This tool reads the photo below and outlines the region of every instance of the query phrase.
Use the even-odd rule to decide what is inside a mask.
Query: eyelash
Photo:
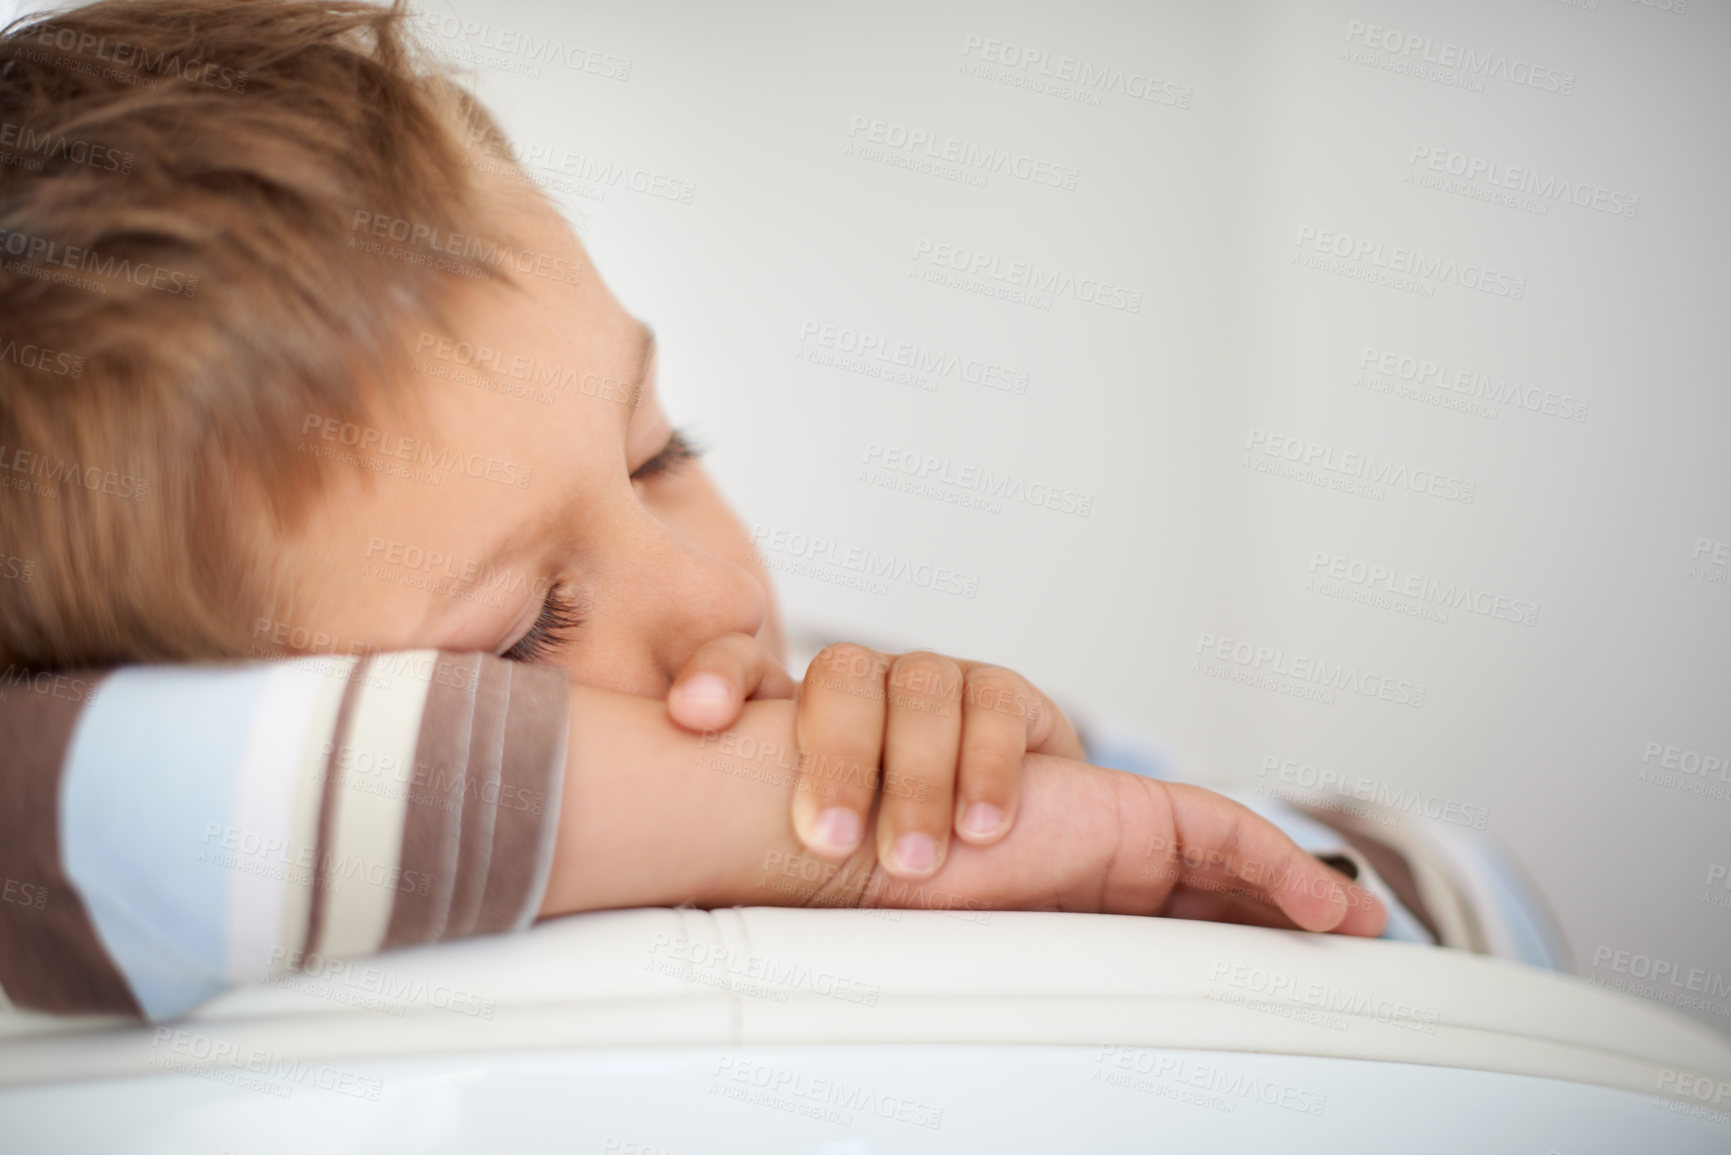
[[[677,472],[683,465],[701,456],[704,451],[693,443],[682,431],[674,430],[661,450],[641,465],[631,475],[632,481],[643,481]]]
[[[582,615],[574,595],[562,584],[556,584],[549,589],[539,615],[528,631],[502,655],[505,659],[527,663],[544,661],[582,625]]]
[[[501,656],[509,660],[531,663],[545,660],[582,625],[582,616],[574,595],[562,584],[555,584],[549,590],[539,615],[528,631]],[[674,430],[663,448],[631,474],[632,481],[642,481],[675,473],[685,464],[701,456],[703,451],[681,432]]]

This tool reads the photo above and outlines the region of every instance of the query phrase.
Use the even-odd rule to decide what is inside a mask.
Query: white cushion
[[[1366,1059],[1523,1074],[1662,1095],[1696,1079],[1731,1080],[1731,1040],[1651,1002],[1593,987],[1583,980],[1450,949],[1170,919],[1024,912],[806,910],[751,908],[714,911],[651,909],[599,913],[556,920],[519,935],[408,950],[346,964],[313,960],[310,972],[223,995],[169,1029],[96,1018],[71,1021],[18,1013],[0,1016],[0,1086],[151,1073],[172,1028],[204,1040],[288,1057],[337,1058],[634,1045],[872,1043],[1107,1044]]]

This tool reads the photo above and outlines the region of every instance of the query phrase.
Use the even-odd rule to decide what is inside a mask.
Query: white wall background
[[[1007,4],[582,3],[422,0],[434,44],[468,62],[472,81],[569,209],[615,289],[659,331],[665,393],[749,523],[835,543],[828,562],[778,579],[790,618],[889,646],[924,646],[1013,665],[1067,702],[1129,719],[1242,783],[1269,785],[1268,760],[1437,795],[1483,813],[1555,902],[1584,975],[1619,981],[1605,956],[1618,950],[1703,973],[1689,1013],[1731,1030],[1730,771],[1731,695],[1731,412],[1726,194],[1731,187],[1731,5],[1693,0]],[[1135,290],[1136,313],[1051,294],[1040,308],[911,277],[921,239]],[[981,187],[848,154],[857,117],[1075,170],[1073,190],[993,173]],[[970,509],[965,485],[919,495],[862,481],[873,445],[1089,498],[1087,517],[1012,500]],[[928,372],[921,388],[825,364],[808,326],[829,326],[1016,373],[1022,394]],[[1390,483],[1368,496],[1256,470],[1272,437],[1445,477],[1470,503]],[[1364,581],[1317,588],[1318,554],[1473,596],[1435,621]],[[850,548],[963,573],[978,594],[958,597],[895,578],[870,591],[839,586]],[[1299,656],[1423,687],[1417,708],[1339,688],[1328,702],[1293,695]],[[1499,204],[1493,183],[1428,170],[1425,156],[1528,170],[1571,195]],[[1107,82],[1061,95],[1030,88],[1043,66],[987,62],[987,41],[1083,62]],[[1502,403],[1364,368],[1368,348],[1482,377]],[[1367,281],[1399,248],[1454,270],[1403,288]],[[1337,264],[1299,240],[1327,231],[1381,249]],[[1470,269],[1493,269],[1508,296],[1463,287]],[[1496,74],[1424,64],[1469,52]],[[1250,664],[1198,655],[1214,637]],[[579,68],[544,58],[550,40]],[[1648,997],[1691,996],[1662,982]]]
[[[1555,903],[1584,975],[1617,981],[1606,953],[1620,950],[1704,972],[1691,1014],[1731,1026],[1731,893],[1716,882],[1731,861],[1731,772],[1702,769],[1731,752],[1731,487],[1726,192],[1731,186],[1731,7],[1692,0],[1096,4],[442,3],[426,5],[436,44],[471,61],[473,81],[559,193],[622,299],[659,329],[666,394],[749,523],[836,542],[824,579],[784,572],[779,588],[791,618],[897,646],[922,645],[1011,664],[1066,700],[1131,719],[1230,776],[1266,786],[1268,758],[1437,795],[1485,814]],[[911,277],[921,239],[1121,286],[1143,295],[1134,314],[1052,293],[1045,309]],[[1075,169],[1073,190],[991,173],[982,187],[849,154],[857,116]],[[1090,497],[1088,517],[1012,500],[986,509],[862,481],[874,444]],[[1025,394],[927,372],[925,389],[816,362],[812,323],[1025,373]],[[1212,672],[1291,670],[1299,655],[1423,687],[1417,707],[1337,688],[1331,703],[1214,675],[1198,658],[1209,636],[1247,643]],[[1251,468],[1275,435],[1389,463],[1471,502],[1391,484],[1361,495]],[[1366,582],[1316,589],[1321,554],[1473,595],[1432,621],[1383,588],[1381,605],[1346,600]],[[1403,248],[1445,265],[1413,290],[1305,266],[1307,228],[1381,246],[1345,268],[1375,273]],[[1076,99],[1028,87],[1040,65],[976,74],[990,40],[1085,63],[1108,78]],[[841,587],[851,547],[977,578],[971,599],[892,579],[875,591]],[[1483,175],[1433,187],[1473,157],[1547,181],[1510,205]],[[1426,380],[1360,373],[1369,348],[1447,367]],[[593,53],[590,71],[533,56],[547,40]],[[688,204],[629,187],[653,175],[695,186]],[[1454,52],[1492,62],[1480,72],[1426,66]],[[813,561],[794,539],[771,562]],[[1487,267],[1500,294],[1465,287]]]

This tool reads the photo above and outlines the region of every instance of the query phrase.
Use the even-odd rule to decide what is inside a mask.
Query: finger
[[[800,762],[793,803],[794,827],[801,841],[816,854],[831,858],[846,856],[860,844],[878,787],[878,770],[883,752],[886,710],[883,686],[890,659],[877,651],[851,643],[828,646],[811,661],[800,691],[796,725]]]
[[[1029,727],[1029,752],[1048,754],[1085,761],[1086,751],[1080,737],[1069,719],[1045,693],[1026,682],[1028,691],[1034,704]]]
[[[705,642],[685,662],[668,693],[668,710],[673,722],[689,730],[714,732],[727,728],[737,720],[744,702],[750,698],[792,698],[795,688],[792,678],[769,651],[752,636],[741,633],[728,633]]]
[[[1319,877],[1325,881],[1315,885],[1331,888],[1344,899],[1347,914],[1331,929],[1331,933],[1368,937],[1378,937],[1386,926],[1389,913],[1386,904],[1371,890],[1353,881],[1353,877],[1307,853],[1308,858],[1322,868]]]
[[[1379,934],[1387,914],[1376,897],[1302,850],[1275,825],[1236,802],[1199,787],[1173,783],[1162,783],[1172,799],[1172,817],[1176,846],[1171,860],[1179,882],[1196,887],[1225,874],[1243,884],[1240,894],[1268,900],[1302,929],[1362,935]]]
[[[1291,930],[1301,928],[1276,907],[1266,901],[1253,901],[1215,888],[1201,889],[1190,886],[1178,886],[1160,912],[1161,917],[1228,923]]]
[[[954,817],[954,792],[962,730],[963,673],[956,660],[931,652],[911,652],[896,657],[889,672],[887,691],[888,708],[877,838],[879,861],[887,872],[904,879],[926,878],[936,872],[944,862]]]
[[[1013,715],[1025,723],[1025,752],[1047,754],[1085,761],[1084,747],[1072,723],[1050,698],[1020,674],[988,663],[963,660],[960,664],[970,681],[976,672],[998,671],[1014,679],[1014,683],[990,682],[983,684],[980,693],[980,705],[999,712]]]
[[[969,843],[984,846],[998,841],[1012,826],[1019,801],[1022,759],[1029,748],[1031,688],[1021,676],[1003,668],[977,664],[966,672],[954,822],[955,833]]]

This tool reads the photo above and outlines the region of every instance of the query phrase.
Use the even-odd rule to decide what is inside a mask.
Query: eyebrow
[[[523,554],[526,546],[545,537],[548,532],[566,513],[565,504],[559,504],[550,508],[526,531],[510,535],[487,553],[476,569],[477,576],[473,584],[485,581],[488,576],[496,573],[501,563]],[[628,386],[632,403],[621,407],[625,415],[621,431],[622,438],[630,427],[630,417],[636,410],[658,345],[652,327],[640,320],[636,322],[637,349],[634,369]],[[438,618],[445,605],[462,603],[444,603],[435,609],[422,624],[426,625]]]

